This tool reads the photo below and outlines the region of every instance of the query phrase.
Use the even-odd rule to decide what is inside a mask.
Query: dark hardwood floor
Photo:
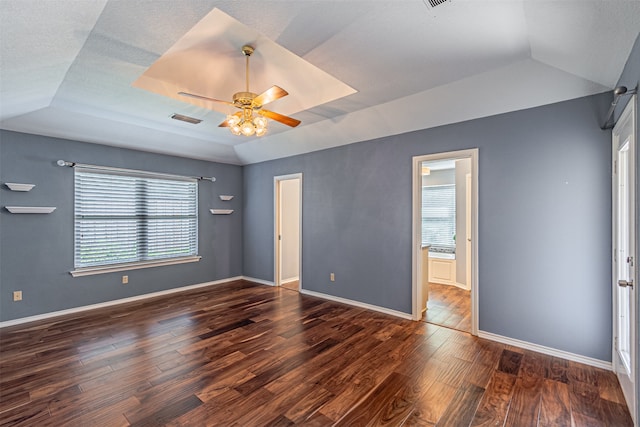
[[[283,288],[295,291],[299,291],[299,281],[297,280],[289,282],[282,284],[282,286]]]
[[[276,288],[244,282],[235,282],[0,330],[0,425],[63,426],[202,426],[374,425],[403,426],[632,426],[631,420],[614,373],[473,337],[468,334],[422,322],[413,322]]]
[[[451,285],[446,285],[434,283],[429,283],[429,297],[424,317],[424,321],[438,325],[459,330],[465,332],[471,332],[471,302],[470,291],[465,290]]]

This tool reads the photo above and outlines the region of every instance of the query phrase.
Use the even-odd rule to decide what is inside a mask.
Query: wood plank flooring
[[[281,284],[283,288],[295,291],[299,291],[299,281],[297,280]]]
[[[429,283],[429,297],[424,317],[424,321],[438,325],[466,332],[471,332],[471,302],[470,291],[465,290],[451,285],[446,285],[434,283]]]
[[[240,281],[0,330],[0,425],[5,426],[205,426],[366,426],[632,426],[631,420],[614,373],[473,337],[468,334],[422,322],[413,322],[276,288]]]

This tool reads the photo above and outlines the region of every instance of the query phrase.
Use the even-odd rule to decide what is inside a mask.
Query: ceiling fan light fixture
[[[241,118],[236,115],[231,115],[231,114],[227,116],[226,120],[229,126],[232,128],[239,124],[241,120]]]
[[[253,122],[257,129],[259,128],[263,128],[266,129],[268,125],[267,119],[261,116],[258,116],[253,119]]]
[[[241,135],[241,129],[239,125],[237,124],[235,125],[229,127],[229,128],[232,134],[237,135],[237,136]]]
[[[267,131],[267,121],[265,118],[261,117],[257,117],[253,119],[253,124],[255,127],[255,135],[259,137],[265,135]]]
[[[255,132],[255,127],[251,121],[246,121],[245,119],[240,126],[240,128],[242,135],[247,136],[252,136]]]
[[[260,137],[261,136],[265,135],[267,133],[267,129],[266,127],[262,127],[260,128],[256,128],[256,136]]]
[[[232,134],[237,135],[251,136],[255,135],[259,137],[265,135],[268,129],[268,121],[265,117],[258,115],[254,115],[252,108],[244,108],[242,114],[231,114],[226,117],[226,122]]]

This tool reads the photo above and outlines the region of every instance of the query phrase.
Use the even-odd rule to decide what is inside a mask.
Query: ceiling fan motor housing
[[[253,105],[253,101],[257,96],[257,94],[250,92],[238,92],[233,95],[233,102],[238,108],[242,108],[247,107],[257,109],[261,107],[261,105]]]

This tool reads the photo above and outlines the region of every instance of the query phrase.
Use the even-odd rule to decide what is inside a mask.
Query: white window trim
[[[202,257],[200,256],[189,256],[191,257],[174,258],[152,261],[147,261],[100,266],[81,268],[73,270],[69,272],[73,277],[78,277],[117,272],[131,270],[179,264],[195,262],[199,262]]]

